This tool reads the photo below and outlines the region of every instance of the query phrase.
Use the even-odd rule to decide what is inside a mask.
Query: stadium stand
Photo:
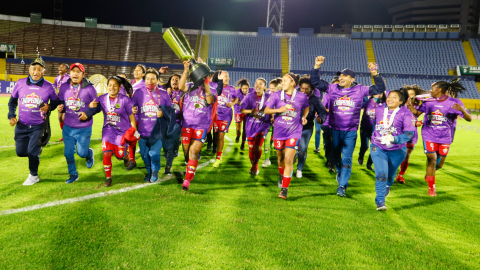
[[[224,58],[235,58],[235,66],[245,68],[279,69],[281,69],[281,37],[272,36],[274,37],[263,36],[234,35],[212,34],[210,37],[210,41],[209,57]]]
[[[229,72],[230,80],[230,85],[234,85],[236,81],[237,81],[242,78],[246,78],[250,81],[251,85],[251,87],[254,87],[254,83],[256,79],[260,77],[264,78],[268,82],[273,79],[278,77],[282,77],[281,73],[260,72],[249,72],[231,71],[227,71]]]
[[[473,51],[476,59],[477,59],[477,63],[480,59],[480,40],[478,39],[471,39],[469,40]]]

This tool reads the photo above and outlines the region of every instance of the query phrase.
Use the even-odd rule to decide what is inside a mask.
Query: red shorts
[[[190,144],[191,140],[196,140],[201,142],[204,143],[207,135],[207,131],[205,130],[189,128],[182,128],[182,144]]]
[[[239,114],[235,113],[235,121],[236,123],[240,123],[244,120],[245,114]]]
[[[126,153],[125,148],[125,146],[118,146],[106,141],[102,141],[102,151],[105,152],[113,152],[113,153],[117,159],[123,159]]]
[[[274,146],[276,150],[282,150],[286,148],[290,148],[293,149],[298,150],[299,142],[300,144],[300,139],[295,139],[291,138],[293,139],[283,140],[274,140]]]
[[[407,148],[411,149],[415,149],[415,144],[411,143],[407,143],[406,146]]]
[[[438,153],[440,156],[445,157],[448,155],[450,144],[441,144],[432,142],[424,141],[424,145],[425,153]]]
[[[228,121],[219,120],[215,121],[213,126],[214,128],[214,132],[217,133],[219,132],[228,133],[230,124],[231,124],[231,121]]]

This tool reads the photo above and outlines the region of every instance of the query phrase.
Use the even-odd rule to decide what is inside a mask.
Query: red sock
[[[240,137],[241,135],[241,131],[239,130],[237,130],[237,137]]]
[[[131,161],[135,162],[135,150],[136,142],[135,144],[129,145],[128,148],[129,153],[129,157]]]
[[[216,159],[219,160],[220,160],[223,152],[219,151],[217,151],[217,154]]]
[[[64,123],[59,123],[62,130],[63,130]]]
[[[252,164],[254,164],[255,158],[254,141],[248,140],[249,152],[249,157]]]
[[[427,176],[426,174],[425,179],[425,180],[428,184],[430,189],[436,188],[435,187],[435,176]]]
[[[282,175],[283,177],[285,167],[278,167],[280,175]]]
[[[409,165],[410,164],[405,161],[403,161],[401,165],[401,169],[399,173],[399,174],[403,176],[405,173]]]
[[[192,181],[194,177],[198,163],[198,160],[189,160],[187,166],[185,178],[185,180],[190,181]]]
[[[262,151],[260,148],[260,150],[256,152],[255,161],[256,164],[258,164],[260,159],[262,155]]]
[[[283,176],[283,180],[282,185],[283,188],[288,188],[291,180],[291,177]]]
[[[112,152],[106,152],[104,153],[103,162],[104,168],[106,175],[107,178],[111,177],[112,163],[111,156],[112,158]]]

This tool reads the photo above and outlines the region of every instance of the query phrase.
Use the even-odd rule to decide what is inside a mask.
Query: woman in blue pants
[[[408,98],[408,92],[404,89],[390,92],[386,101],[386,106],[379,106],[375,109],[374,132],[371,139],[371,155],[375,168],[376,182],[375,186],[376,194],[375,202],[379,211],[383,211],[387,210],[385,203],[385,197],[390,193],[390,189],[394,182],[397,170],[403,161],[406,155],[406,144],[413,136],[416,128],[412,123],[413,119],[413,115],[408,108],[403,106]]]

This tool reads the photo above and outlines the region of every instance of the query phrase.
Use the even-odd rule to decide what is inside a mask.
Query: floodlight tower
[[[274,33],[282,33],[283,31],[284,10],[285,0],[268,0],[267,21],[267,26],[265,27],[272,27]],[[272,26],[273,23],[273,28]]]

